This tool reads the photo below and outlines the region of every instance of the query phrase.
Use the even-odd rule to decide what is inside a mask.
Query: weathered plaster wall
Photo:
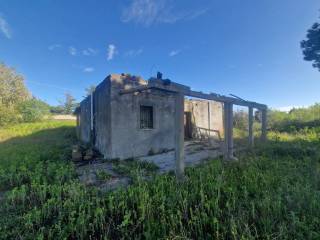
[[[90,141],[90,118],[91,120],[90,113],[90,109],[91,101],[90,97],[86,97],[80,104],[80,140],[85,143],[89,143]]]
[[[213,130],[218,130],[222,137],[223,133],[223,104],[218,102],[213,101],[201,100],[197,100],[193,99],[191,100],[185,99],[185,112],[187,111],[191,112],[192,124],[193,126],[192,131],[194,136],[198,138],[201,137],[198,135],[205,135],[210,133],[210,136],[216,137],[218,136],[214,133],[204,129]]]
[[[97,86],[93,95],[94,101],[94,125],[95,137],[94,141],[95,145],[95,148],[99,150],[101,154],[103,154],[105,158],[111,158],[111,131],[110,98],[110,80],[108,76],[106,79]]]
[[[131,94],[119,95],[118,93],[120,89],[127,89],[141,85],[146,84],[146,82],[138,78],[136,79],[129,79],[116,75],[112,75],[111,84],[111,118],[112,140],[112,157],[115,158],[117,157],[123,159],[127,158],[147,155],[150,151],[155,153],[165,150],[174,148],[174,114],[175,104],[173,95],[155,90],[144,92],[137,94]],[[140,129],[140,105],[153,106],[154,116],[154,129]]]
[[[119,90],[134,88],[148,83],[139,77],[122,74],[123,75],[113,74],[107,77],[102,83],[98,85],[93,95],[94,111],[94,143],[96,148],[103,154],[105,158],[118,158],[122,159],[147,155],[151,152],[155,153],[175,148],[174,142],[175,138],[175,94],[165,92],[157,90],[149,90],[138,93],[133,93],[120,95]],[[223,134],[223,127],[222,104],[211,101],[209,102],[210,112],[210,122],[208,111],[208,101],[192,100],[185,100],[185,111],[190,111],[192,114],[192,121],[194,125],[201,128],[218,130]],[[80,140],[87,143],[90,142],[90,112],[91,98],[87,97],[80,105]],[[140,129],[140,105],[150,106],[153,107],[154,125],[153,129]]]

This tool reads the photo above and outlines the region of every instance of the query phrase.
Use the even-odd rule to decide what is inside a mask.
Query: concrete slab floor
[[[218,142],[210,145],[208,145],[208,142],[194,141],[185,141],[184,145],[185,155],[185,167],[195,166],[202,163],[209,158],[215,158],[222,155],[222,152]],[[161,174],[171,171],[175,171],[175,155],[173,150],[169,152],[155,155],[151,156],[145,156],[138,159],[156,164],[159,168],[158,172]]]
[[[87,164],[76,167],[76,171],[79,177],[80,182],[88,186],[95,186],[104,191],[108,191],[127,186],[132,182],[131,177],[127,174],[119,174],[116,170],[116,164],[111,161],[100,159],[96,159]],[[202,163],[209,158],[214,158],[222,155],[222,152],[219,143],[211,144],[209,146],[208,142],[194,141],[186,141],[184,145],[185,153],[185,167],[195,166]],[[159,167],[156,173],[163,174],[175,170],[174,150],[168,152],[150,156],[144,156],[134,160],[141,161],[152,163]],[[109,178],[103,179],[99,178],[99,174],[102,170]],[[125,161],[120,161],[121,165],[129,164]]]

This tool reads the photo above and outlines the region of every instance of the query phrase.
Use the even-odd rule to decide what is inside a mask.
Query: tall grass
[[[7,239],[186,239],[320,239],[320,175],[319,130],[315,129],[294,134],[270,133],[271,142],[254,150],[239,155],[240,162],[227,163],[219,159],[214,159],[203,166],[186,169],[186,182],[178,183],[173,175],[156,175],[149,181],[142,180],[137,173],[134,184],[126,189],[120,189],[113,192],[103,193],[92,187],[88,188],[79,183],[72,164],[67,161],[70,146],[74,140],[74,127],[68,123],[47,122],[47,123],[23,125],[23,134],[18,130],[19,126],[4,130],[0,133],[7,138],[0,145],[0,187],[5,196],[0,203],[0,238]]]

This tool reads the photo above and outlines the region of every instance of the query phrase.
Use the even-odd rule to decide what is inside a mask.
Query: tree
[[[306,37],[307,39],[302,41],[301,43],[301,47],[303,51],[304,59],[304,60],[313,62],[313,67],[318,69],[320,72],[320,24],[318,23],[314,23],[310,29],[308,31]]]
[[[21,115],[23,122],[33,122],[40,121],[44,119],[44,117],[49,115],[49,112],[50,106],[46,103],[34,97],[32,99],[22,102],[19,106],[19,111]]]
[[[234,112],[233,125],[235,128],[242,129],[247,129],[248,127],[248,113],[242,110]]]
[[[86,93],[86,96],[88,96],[92,94],[95,90],[96,86],[94,85],[90,85],[89,87],[85,89]]]
[[[17,73],[14,69],[9,67],[2,63],[0,63],[0,104],[4,106],[5,107],[11,107],[16,105],[30,98],[30,94],[25,85],[23,76]]]
[[[18,111],[18,105],[23,102],[30,98],[30,94],[26,87],[24,83],[24,78],[15,71],[14,69],[7,66],[3,63],[0,63],[0,126],[16,123],[20,121],[20,115]]]
[[[60,105],[56,106],[50,106],[50,112],[53,114],[63,114],[64,112],[64,107]]]
[[[69,93],[65,93],[65,99],[63,104],[62,105],[64,109],[64,113],[67,114],[72,114],[75,109],[78,105],[78,103],[76,103],[76,99]]]

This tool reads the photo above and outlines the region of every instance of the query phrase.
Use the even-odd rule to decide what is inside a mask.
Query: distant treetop
[[[318,69],[320,72],[320,23],[314,23],[310,29],[308,31],[306,36],[306,40],[301,41],[301,47],[303,51],[304,59],[304,60],[313,62],[313,67]]]

